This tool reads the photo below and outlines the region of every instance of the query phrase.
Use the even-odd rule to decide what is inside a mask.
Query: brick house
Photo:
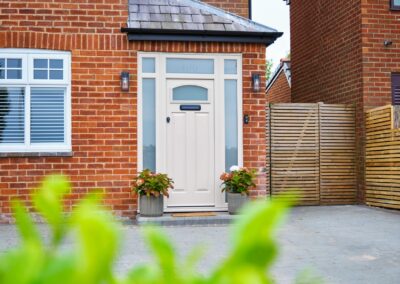
[[[226,210],[226,203],[219,186],[218,175],[235,163],[260,170],[265,166],[265,96],[264,92],[265,50],[282,33],[249,20],[249,0],[214,0],[204,1],[219,8],[194,0],[112,0],[82,1],[66,0],[53,2],[36,0],[19,1],[3,0],[0,4],[0,215],[10,214],[10,202],[15,196],[28,202],[32,191],[44,175],[61,172],[71,178],[74,188],[65,201],[68,209],[77,200],[94,188],[104,188],[106,204],[120,216],[133,216],[136,211],[136,199],[131,192],[131,179],[143,168],[168,173],[175,181],[176,189],[166,203],[166,211],[203,210]],[[260,173],[254,195],[265,195],[265,177]],[[253,88],[252,78],[261,78],[261,89]],[[244,114],[251,118],[248,124],[241,123]]]
[[[282,59],[279,65],[269,79],[266,84],[266,94],[268,103],[291,103],[291,63],[289,59]]]
[[[400,88],[400,0],[350,1],[341,0],[335,1],[323,1],[285,0],[290,6],[291,36],[292,86],[292,102],[314,102],[355,104],[357,110],[356,117],[358,173],[358,183],[359,201],[364,202],[364,146],[365,142],[364,123],[364,112],[369,109],[389,104],[398,100],[399,92],[395,92]]]

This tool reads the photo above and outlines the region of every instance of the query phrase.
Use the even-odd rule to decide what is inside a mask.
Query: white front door
[[[215,206],[215,162],[214,111],[214,80],[176,79],[167,79],[166,86],[167,100],[166,121],[167,125],[166,130],[166,172],[174,180],[174,188],[170,193],[170,197],[166,201],[168,208],[185,206],[198,207],[202,207]]]

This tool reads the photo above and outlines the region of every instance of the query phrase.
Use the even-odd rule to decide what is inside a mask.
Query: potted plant
[[[141,216],[150,217],[158,217],[163,215],[163,196],[169,197],[168,190],[173,187],[173,181],[165,174],[157,173],[159,174],[154,173],[147,169],[144,169],[134,180],[133,191],[137,193],[139,197],[139,201],[140,211]]]
[[[222,185],[223,187],[222,191],[227,191],[228,210],[229,214],[237,214],[241,207],[247,202],[250,188],[255,187],[254,179],[256,171],[245,168],[241,168],[237,166],[232,166],[229,173],[224,172],[219,178],[223,181]]]

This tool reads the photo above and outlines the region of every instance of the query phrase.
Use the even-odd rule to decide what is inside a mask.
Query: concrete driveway
[[[323,278],[325,283],[341,283],[395,284],[400,283],[400,212],[371,208],[363,206],[332,206],[330,207],[302,207],[294,208],[290,216],[286,222],[280,229],[277,236],[281,247],[280,256],[273,270],[277,283],[293,283],[297,275],[306,269]],[[163,230],[168,234],[175,244],[181,256],[186,255],[194,246],[201,245],[205,246],[205,255],[199,266],[200,271],[207,272],[219,261],[225,257],[229,247],[229,226],[209,226],[207,227],[164,227]],[[124,238],[122,252],[116,266],[117,272],[123,272],[133,265],[140,263],[151,261],[148,251],[140,236],[139,228],[135,226],[124,226]],[[3,224],[0,228],[0,251],[17,244],[15,227]],[[43,234],[47,234],[46,229],[43,225]]]

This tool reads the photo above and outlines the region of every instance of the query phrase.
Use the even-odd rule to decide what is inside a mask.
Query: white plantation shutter
[[[400,105],[400,74],[396,73],[393,73],[392,76],[392,104],[395,105]]]
[[[6,87],[0,86],[0,143],[24,143],[24,121],[25,119],[24,88],[18,88]]]
[[[0,49],[0,153],[22,153],[37,152],[54,153],[71,151],[71,52],[30,49]]]
[[[65,115],[65,88],[32,88],[31,91],[31,136],[31,143],[64,143]]]

